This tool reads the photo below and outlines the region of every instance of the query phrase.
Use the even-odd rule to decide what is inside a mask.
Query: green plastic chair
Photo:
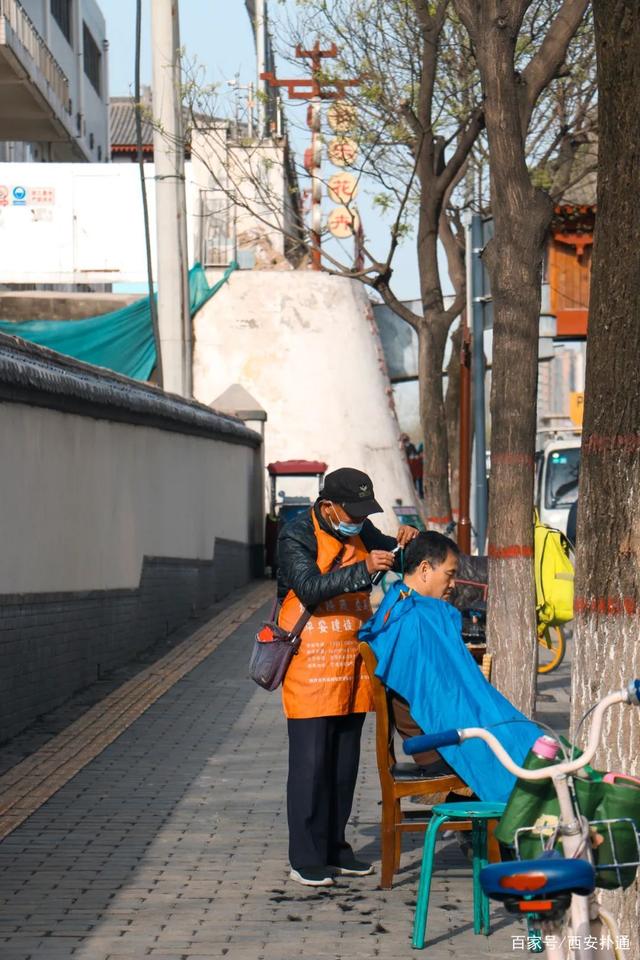
[[[473,881],[474,933],[488,935],[490,931],[489,900],[480,886],[479,877],[481,869],[487,865],[487,821],[500,818],[505,808],[505,803],[480,802],[479,801],[435,804],[432,809],[432,815],[426,832],[414,921],[412,947],[423,950],[425,943],[426,927],[437,834],[441,826],[448,821],[463,820],[470,820],[472,825],[471,835],[473,859]]]

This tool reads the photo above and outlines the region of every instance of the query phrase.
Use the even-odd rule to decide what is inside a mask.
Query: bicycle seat
[[[595,871],[593,865],[581,859],[567,859],[557,855],[544,855],[532,860],[513,861],[488,865],[480,871],[480,881],[482,888],[487,895],[494,899],[504,901],[516,898],[520,899],[539,898],[575,893],[581,895],[589,895],[595,889]]]

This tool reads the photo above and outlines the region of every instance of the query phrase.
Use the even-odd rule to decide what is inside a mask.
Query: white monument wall
[[[372,519],[388,533],[398,529],[392,508],[395,501],[415,504],[413,488],[399,440],[399,429],[379,338],[365,289],[356,281],[309,271],[288,273],[239,270],[194,318],[194,395],[198,401],[209,404],[234,382],[243,385],[268,413],[265,435],[265,461],[303,458],[327,461],[330,470],[347,465],[369,472],[384,513]]]

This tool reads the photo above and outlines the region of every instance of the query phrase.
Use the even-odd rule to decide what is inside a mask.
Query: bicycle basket
[[[592,825],[605,824],[604,833],[599,833],[603,840],[594,848],[594,858],[597,869],[596,885],[610,890],[621,885],[624,889],[633,882],[640,857],[638,834],[640,830],[640,789],[620,783],[601,780],[597,782],[575,779],[574,786],[579,807]],[[614,868],[624,865],[628,869],[618,870]]]
[[[636,828],[636,822],[629,817],[603,820],[589,820],[591,844],[596,872],[596,886],[605,889],[627,888],[633,883],[640,860],[640,834]],[[516,831],[514,842],[517,859],[536,859],[546,849],[552,848],[562,852],[562,840],[556,836],[554,817],[548,817],[533,826],[521,828]]]
[[[604,782],[602,773],[587,767],[588,777],[573,777],[573,790],[579,811],[593,826],[596,835],[593,850],[597,886],[607,889],[629,886],[633,882],[640,859],[638,836],[640,829],[640,788],[618,782]],[[562,850],[561,840],[556,838],[554,826],[558,824],[559,804],[551,781],[517,781],[504,814],[496,831],[496,837],[502,842],[516,845],[519,859],[534,859],[546,846]],[[598,824],[602,825],[604,832],[598,831]]]

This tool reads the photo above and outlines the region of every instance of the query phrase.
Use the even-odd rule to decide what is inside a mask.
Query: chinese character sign
[[[335,133],[344,133],[352,130],[355,125],[356,117],[356,113],[355,108],[351,104],[338,100],[331,105],[327,113],[327,120],[330,127]]]
[[[358,156],[358,148],[357,144],[353,139],[341,137],[337,137],[330,141],[328,147],[328,155],[331,162],[336,166],[341,167],[353,165]]]
[[[358,190],[358,183],[356,177],[352,174],[346,171],[330,177],[327,184],[329,197],[335,203],[343,205],[347,205],[356,197]]]
[[[339,239],[345,239],[350,237],[357,231],[359,224],[359,218],[357,213],[344,206],[338,206],[331,211],[328,218],[328,226],[330,231],[333,236]]]
[[[33,205],[49,205],[55,203],[55,190],[50,187],[37,187],[29,189],[28,194],[29,203]]]

